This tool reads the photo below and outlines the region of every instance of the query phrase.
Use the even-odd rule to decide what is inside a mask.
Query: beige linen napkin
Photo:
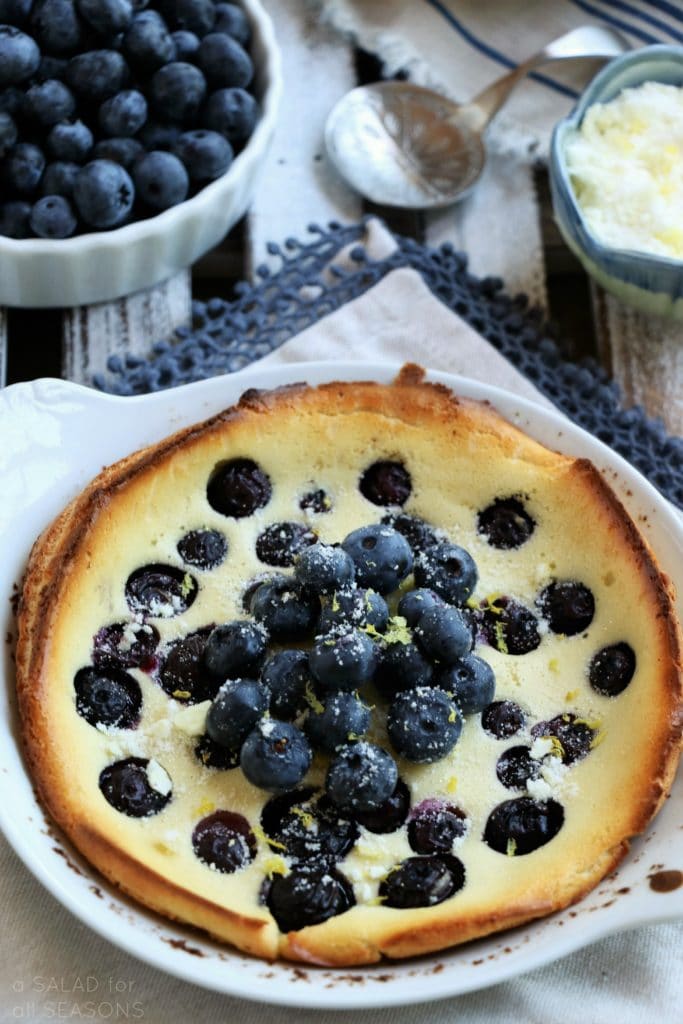
[[[660,925],[622,934],[597,943],[554,964],[488,990],[445,1001],[404,1008],[353,1012],[287,1010],[220,996],[172,978],[141,963],[86,929],[37,883],[4,841],[0,838],[0,876],[3,880],[0,947],[0,1012],[2,1021],[93,1018],[93,1010],[114,990],[130,1018],[161,1024],[233,1024],[349,1024],[449,1024],[456,1020],[474,1024],[642,1024],[652,1021],[668,1024],[680,1021],[683,1001],[683,924]],[[453,371],[493,383],[548,404],[493,348],[439,302],[412,270],[397,270],[365,294],[290,341],[262,362],[272,364],[314,359],[412,360],[437,369]],[[375,229],[370,241],[385,248],[391,241]],[[108,1010],[106,1003],[95,1019],[123,1020]],[[84,990],[88,978],[96,980],[95,995]]]

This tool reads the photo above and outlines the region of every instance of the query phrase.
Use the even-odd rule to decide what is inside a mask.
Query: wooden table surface
[[[448,240],[469,253],[471,268],[477,274],[498,273],[495,230],[520,230],[520,274],[506,267],[506,286],[515,293],[523,282],[532,302],[543,307],[574,359],[593,354],[620,384],[626,404],[642,404],[651,415],[662,417],[670,433],[683,434],[683,326],[632,311],[593,286],[560,237],[552,219],[546,174],[542,166],[532,170],[490,160],[485,210],[476,195],[446,211],[424,214],[371,207],[345,186],[328,163],[323,150],[322,129],[332,104],[352,86],[379,78],[382,70],[371,56],[359,52],[322,25],[300,0],[266,0],[282,50],[285,89],[276,135],[250,211],[218,247],[201,259],[192,269],[151,290],[114,302],[67,310],[0,310],[0,375],[9,383],[44,376],[57,376],[90,385],[93,374],[104,369],[110,353],[146,353],[154,341],[169,335],[174,328],[189,322],[191,298],[232,297],[235,282],[251,276],[254,267],[268,260],[265,243],[291,237],[304,238],[307,224],[357,220],[365,212],[378,212],[392,229],[434,246]],[[533,200],[522,224],[505,226],[505,196],[518,174],[533,174]],[[525,244],[543,251],[538,275],[522,275]]]

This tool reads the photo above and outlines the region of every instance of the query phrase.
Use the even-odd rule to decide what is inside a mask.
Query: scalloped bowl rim
[[[244,148],[235,158],[226,172],[191,197],[159,213],[107,231],[93,231],[64,239],[43,239],[39,238],[15,239],[0,235],[0,248],[8,255],[58,254],[63,258],[102,248],[116,248],[140,241],[147,237],[153,237],[169,229],[173,221],[187,215],[201,215],[203,207],[212,202],[219,191],[230,188],[242,174],[263,152],[273,131],[282,91],[282,73],[281,58],[271,18],[260,0],[239,0],[248,13],[252,28],[258,31],[266,58],[258,72],[263,75],[265,82],[263,97],[260,101],[261,115],[253,132]]]

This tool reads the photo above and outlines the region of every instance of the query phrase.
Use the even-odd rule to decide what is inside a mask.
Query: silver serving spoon
[[[606,28],[583,26],[563,35],[486,88],[469,103],[460,105],[430,90],[406,82],[386,81],[356,88],[343,96],[328,116],[325,129],[325,141],[329,156],[340,173],[353,188],[368,199],[383,205],[415,209],[434,208],[447,205],[462,197],[474,184],[482,172],[486,156],[483,138],[485,130],[514,88],[533,68],[555,61],[582,58],[612,58],[630,48],[627,41],[619,32]]]

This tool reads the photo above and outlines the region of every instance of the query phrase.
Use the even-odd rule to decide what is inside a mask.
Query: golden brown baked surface
[[[425,953],[542,916],[581,898],[626,854],[629,838],[643,830],[668,792],[678,760],[681,725],[680,637],[668,582],[626,512],[590,463],[551,452],[509,424],[487,405],[458,399],[440,386],[424,384],[415,368],[407,368],[393,385],[343,383],[246,393],[236,407],[105,469],[39,538],[30,557],[20,608],[16,679],[28,763],[47,809],[82,853],[112,882],[160,913],[196,925],[254,955],[343,965]],[[338,543],[354,528],[378,521],[392,509],[373,504],[358,489],[366,467],[383,460],[400,462],[410,473],[411,491],[403,511],[420,517],[471,553],[478,568],[478,583],[468,605],[494,625],[486,638],[480,629],[474,653],[489,663],[496,675],[495,701],[511,701],[523,711],[524,725],[507,737],[485,731],[480,713],[468,715],[453,751],[431,765],[396,759],[414,811],[424,800],[439,800],[464,812],[468,826],[451,851],[464,868],[464,885],[433,907],[391,908],[378,895],[383,880],[405,859],[413,856],[406,824],[385,835],[360,827],[353,847],[335,866],[353,889],[355,906],[314,926],[283,934],[261,898],[265,878],[291,870],[291,860],[260,828],[260,814],[270,795],[247,781],[240,768],[214,769],[195,754],[208,704],[189,704],[187,691],[165,692],[158,675],[174,642],[205,627],[247,617],[242,600],[246,585],[259,574],[292,571],[265,566],[256,555],[257,537],[272,523],[302,522],[324,542]],[[97,728],[76,709],[75,677],[93,662],[93,640],[103,627],[134,622],[125,583],[138,568],[151,564],[174,566],[197,582],[197,597],[185,611],[160,607],[144,621],[160,634],[157,650],[144,666],[125,669],[138,685],[143,707],[135,728]],[[483,840],[491,811],[513,798],[562,808],[562,825],[550,841],[524,856],[510,842],[502,853]],[[191,838],[197,823],[217,810],[239,812],[253,825],[253,858],[233,874],[214,870],[196,855]],[[236,458],[253,459],[270,479],[273,490],[267,503],[242,519],[220,514],[207,501],[207,485],[217,466]],[[131,756],[147,760],[150,785],[167,799],[158,813],[139,818],[122,813],[105,799],[98,781],[107,766]],[[537,606],[538,595],[553,581],[578,581],[593,594],[595,609],[590,625],[571,637],[549,629]],[[479,527],[481,511],[513,495],[519,499],[535,526],[522,545],[507,550],[493,545]],[[597,651],[627,643],[636,655],[634,676],[618,696],[606,696],[590,685],[589,666]],[[539,630],[539,645],[523,655],[510,654],[494,627],[502,596],[533,610]],[[188,531],[214,529],[227,540],[227,557],[217,568],[201,569],[184,564],[176,545]],[[528,746],[540,770],[527,788],[504,785],[495,769],[503,752]],[[590,738],[580,756],[569,762],[542,724],[563,717]],[[372,738],[391,749],[384,726],[385,703],[374,694]],[[328,758],[318,753],[302,785],[323,787]],[[323,489],[330,505],[319,512],[299,507],[303,494]]]

